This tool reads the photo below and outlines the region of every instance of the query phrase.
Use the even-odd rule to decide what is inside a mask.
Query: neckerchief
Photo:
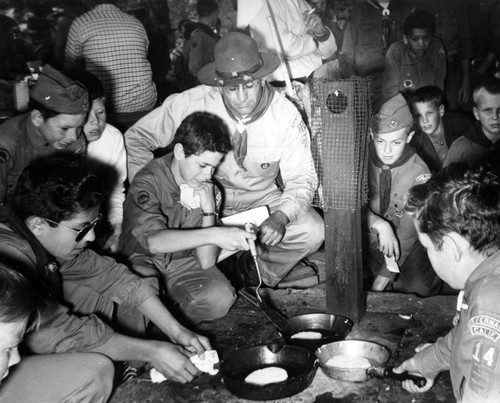
[[[237,112],[232,109],[223,96],[222,99],[227,112],[232,119],[236,121],[237,132],[233,134],[231,140],[233,147],[233,151],[235,159],[239,167],[246,171],[243,165],[244,160],[247,154],[247,132],[246,125],[247,125],[257,120],[266,112],[272,101],[275,93],[274,89],[267,81],[262,89],[261,96],[254,110],[245,118],[241,118]]]
[[[367,0],[367,2],[375,8],[381,11],[382,17],[382,28],[381,26],[382,31],[383,49],[387,50],[391,43],[391,34],[392,36],[390,20],[389,16],[390,16],[389,4],[387,8],[383,7],[378,1],[373,0]]]
[[[407,144],[404,151],[397,161],[390,165],[384,164],[377,155],[372,141],[370,144],[370,157],[377,168],[381,168],[379,179],[380,201],[380,210],[379,212],[380,216],[384,216],[389,206],[390,200],[392,178],[391,169],[404,165],[415,153],[415,149]]]

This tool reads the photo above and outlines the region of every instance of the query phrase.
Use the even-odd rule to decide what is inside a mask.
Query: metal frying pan
[[[352,330],[353,322],[346,317],[338,315],[321,313],[313,313],[296,316],[288,319],[288,331],[282,334],[287,343],[307,348],[314,351],[321,346],[335,341],[344,340],[348,333]],[[321,333],[321,339],[313,339],[295,338],[293,336],[300,332],[309,331]]]
[[[225,384],[230,393],[238,397],[251,400],[266,400],[279,399],[292,396],[304,390],[312,383],[317,367],[317,361],[314,353],[304,348],[276,343],[256,346],[233,351],[228,357],[223,359],[220,369]],[[289,377],[284,381],[261,386],[244,382],[245,378],[254,371],[273,366],[285,369]]]
[[[329,377],[339,380],[355,382],[361,382],[373,377],[382,379],[387,378],[394,379],[400,381],[410,379],[417,385],[421,387],[426,384],[425,378],[405,373],[401,374],[397,374],[392,371],[392,367],[385,366],[390,357],[390,351],[385,347],[377,343],[360,340],[345,340],[327,344],[320,347],[316,352],[320,368]],[[362,357],[369,361],[371,367],[356,368],[331,365],[327,365],[329,359],[339,355],[353,357]]]
[[[320,346],[334,341],[343,340],[352,329],[354,323],[349,319],[339,315],[320,313],[304,314],[287,319],[280,313],[270,307],[261,299],[260,301],[245,289],[239,291],[240,295],[261,309],[264,314],[271,320],[286,343],[307,348],[314,352]],[[295,338],[293,336],[300,332],[307,332],[316,332],[321,334],[321,338],[315,339]]]

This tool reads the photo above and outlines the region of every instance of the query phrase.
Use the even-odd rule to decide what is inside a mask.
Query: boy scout
[[[403,387],[412,392],[422,393],[431,388],[438,373],[449,369],[454,394],[457,401],[467,403],[500,402],[500,363],[498,354],[500,347],[500,230],[500,179],[490,167],[474,166],[462,162],[453,164],[439,172],[425,184],[416,186],[410,190],[406,209],[413,217],[420,242],[427,249],[427,253],[437,275],[458,291],[463,289],[458,323],[449,333],[432,344],[418,346],[416,355],[395,368],[395,372],[418,372],[427,378],[427,384],[421,388],[408,381],[403,382]]]

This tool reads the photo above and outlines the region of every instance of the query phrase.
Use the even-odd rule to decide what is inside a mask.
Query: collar
[[[491,275],[491,271],[492,267],[497,268],[500,261],[500,249],[494,253],[481,262],[477,267],[471,274],[466,281],[464,288],[465,296],[466,301],[467,300],[469,292],[473,284],[477,282],[483,278]]]
[[[492,142],[485,134],[479,121],[476,121],[466,133],[465,136],[466,137],[473,142],[482,146],[486,147],[490,147],[497,143],[492,143]]]

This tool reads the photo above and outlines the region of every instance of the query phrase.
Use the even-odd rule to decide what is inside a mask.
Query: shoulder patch
[[[473,317],[469,321],[469,328],[472,335],[477,336],[482,336],[496,343],[500,338],[500,320],[486,315],[478,315]]]
[[[488,399],[489,395],[490,387],[497,364],[498,355],[498,351],[497,347],[491,345],[489,341],[483,340],[481,341],[476,341],[472,350],[472,367],[470,373],[469,385],[470,389],[485,399]]]
[[[138,193],[137,197],[137,201],[139,205],[142,205],[146,203],[150,200],[150,196],[148,192],[144,190],[142,190]]]
[[[421,174],[423,175],[419,175],[415,180],[417,183],[421,183],[421,184],[426,182],[431,178],[431,174]]]
[[[8,150],[3,148],[0,148],[0,163],[4,163],[9,162],[11,158],[10,154]]]

